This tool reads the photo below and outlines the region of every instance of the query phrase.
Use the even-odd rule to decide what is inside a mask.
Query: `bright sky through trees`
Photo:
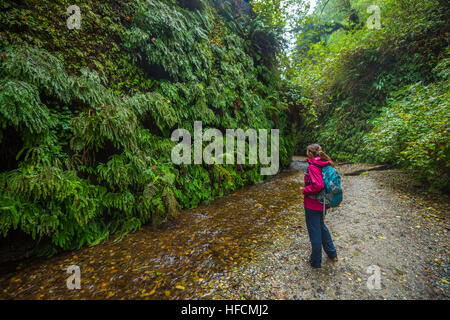
[[[288,32],[285,34],[285,38],[288,42],[288,50],[289,52],[294,48],[295,44],[295,38],[292,33]],[[307,13],[308,15],[312,14],[317,4],[317,0],[305,0],[304,3],[305,7],[309,2],[309,9]],[[296,22],[296,21],[289,19],[287,21],[287,30],[291,30],[294,26]],[[294,14],[298,9],[299,5],[295,3],[296,4],[291,4],[290,13],[290,14]]]

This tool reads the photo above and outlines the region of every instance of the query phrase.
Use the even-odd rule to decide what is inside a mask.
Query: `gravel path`
[[[339,258],[339,262],[331,262],[323,252],[322,268],[317,270],[309,266],[310,245],[306,229],[302,200],[287,209],[299,213],[292,216],[290,225],[299,227],[286,229],[269,248],[265,248],[256,260],[240,268],[231,279],[222,283],[216,297],[227,299],[449,299],[449,257],[448,253],[449,237],[449,198],[435,198],[423,195],[411,189],[413,185],[408,176],[396,170],[370,171],[354,176],[345,174],[370,168],[366,165],[356,164],[346,164],[338,167],[339,172],[344,175],[344,200],[341,206],[327,214],[326,223],[332,234]],[[373,285],[377,267],[379,271],[381,288],[368,289],[368,283]],[[303,169],[303,165],[298,159],[293,169]],[[304,171],[293,177],[302,181]],[[369,266],[374,266],[368,273]]]

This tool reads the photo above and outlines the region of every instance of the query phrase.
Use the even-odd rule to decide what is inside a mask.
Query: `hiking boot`
[[[334,258],[329,257],[329,259],[333,262],[338,262],[338,257],[332,257]]]

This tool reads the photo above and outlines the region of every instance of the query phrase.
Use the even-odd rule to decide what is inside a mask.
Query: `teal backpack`
[[[315,199],[322,203],[325,211],[325,205],[333,208],[339,206],[342,201],[343,197],[343,192],[341,184],[341,177],[337,171],[330,165],[321,168],[324,185],[324,189],[314,195],[309,196]],[[307,173],[309,176],[309,165],[307,169]]]

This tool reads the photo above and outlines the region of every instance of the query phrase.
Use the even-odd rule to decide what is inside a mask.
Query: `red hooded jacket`
[[[324,188],[324,184],[322,176],[322,167],[330,165],[330,161],[323,161],[320,157],[316,157],[311,159],[306,159],[309,164],[309,178],[306,173],[304,178],[305,182],[305,188],[301,191],[304,195],[304,206],[311,210],[319,211],[323,211],[323,204],[316,200],[311,198],[307,197],[307,195],[315,194],[320,191]]]

